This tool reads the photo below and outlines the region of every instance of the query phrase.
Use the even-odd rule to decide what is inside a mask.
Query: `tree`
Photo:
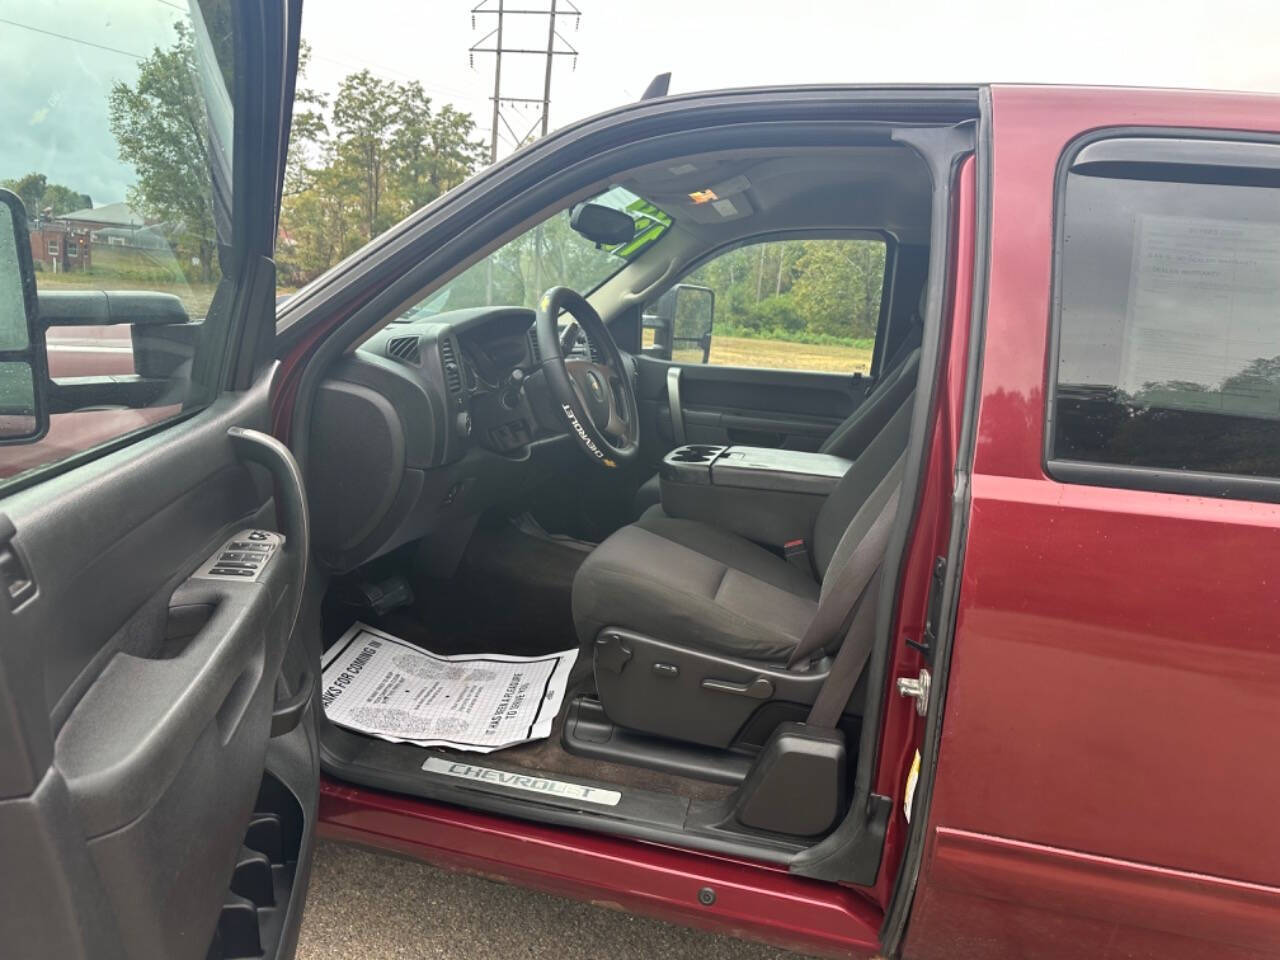
[[[38,172],[32,172],[20,178],[4,181],[3,185],[17,194],[21,198],[29,216],[34,217],[41,215],[45,210],[51,210],[51,216],[58,217],[70,212],[92,206],[92,201],[89,195],[80,193],[60,184],[48,183],[46,175]]]
[[[804,241],[804,250],[796,264],[796,279],[790,290],[798,311],[805,319],[807,331],[844,337],[866,338],[874,336],[878,325],[879,305],[884,273],[884,245],[878,241],[849,240]]]
[[[135,85],[117,81],[108,99],[110,128],[118,143],[120,158],[133,166],[139,178],[128,194],[129,203],[151,220],[168,221],[175,229],[176,246],[185,256],[196,256],[201,281],[214,280],[216,244],[206,110],[196,78],[195,52],[191,31],[183,22],[176,23],[177,42],[168,49],[155,48],[151,56],[141,61]]]
[[[291,119],[289,144],[287,152],[284,191],[285,196],[295,195],[307,189],[310,184],[309,177],[310,163],[320,151],[329,131],[324,115],[329,103],[326,97],[314,90],[301,84],[312,55],[309,43],[304,40],[300,44],[293,110]]]
[[[396,128],[389,143],[390,185],[399,215],[403,217],[433,201],[448,190],[464,181],[484,160],[486,154],[482,143],[471,140],[476,128],[471,116],[446,105],[438,112],[433,113],[430,99],[417,80],[397,87]]]
[[[283,275],[291,282],[305,282],[409,214],[432,201],[470,176],[487,157],[482,144],[474,140],[475,125],[470,115],[446,105],[437,110],[418,82],[400,84],[379,79],[366,70],[348,75],[340,85],[332,104],[300,84],[293,122],[276,260]],[[304,49],[300,58],[300,73],[305,70],[310,50]]]
[[[368,238],[374,236],[391,224],[383,222],[382,200],[386,187],[386,169],[391,139],[395,132],[397,84],[379,79],[366,69],[348,76],[340,83],[333,107],[333,128],[336,162],[358,190]]]

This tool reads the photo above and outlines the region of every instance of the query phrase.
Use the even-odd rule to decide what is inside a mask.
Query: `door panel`
[[[656,460],[677,444],[668,389],[669,370],[679,367],[679,404],[685,442],[748,445],[814,451],[865,397],[871,381],[861,375],[677,364],[650,357],[636,357],[639,374],[638,402],[643,413],[642,435]]]
[[[263,781],[276,685],[302,587],[305,536],[295,504],[285,545],[273,552],[257,579],[217,580],[193,576],[235,533],[251,528],[278,529],[271,475],[246,459],[227,432],[234,427],[263,428],[268,423],[269,372],[250,391],[226,396],[192,419],[2,501],[7,531],[5,576],[31,580],[36,592],[18,605],[0,604],[0,707],[6,743],[0,819],[8,864],[27,863],[30,869],[0,871],[0,925],[13,956],[205,957],[210,945]],[[55,951],[50,938],[66,935]]]
[[[139,88],[158,93],[126,118],[135,133],[153,119],[181,117],[190,137],[157,153],[154,136],[135,136],[153,208],[164,189],[208,185],[206,230],[186,232],[217,243],[189,260],[191,320],[171,296],[131,289],[135,277],[98,265],[103,292],[49,297],[51,277],[40,277],[43,328],[81,307],[118,332],[132,327],[134,367],[152,333],[164,340],[120,392],[88,368],[50,389],[71,422],[56,447],[17,447],[19,468],[44,470],[15,478],[0,503],[0,813],[0,953],[16,957],[171,959],[291,956],[305,887],[318,786],[318,747],[308,712],[314,677],[294,661],[282,672],[305,578],[307,532],[305,493],[288,450],[259,432],[269,430],[274,279],[271,258],[297,48],[297,0],[258,4],[204,3],[189,6],[188,26],[138,70],[178,63],[179,83]],[[168,422],[136,410],[78,408],[154,402]],[[103,321],[113,303],[131,310]],[[90,387],[108,389],[95,400],[81,395]],[[112,10],[144,6],[120,0]]]

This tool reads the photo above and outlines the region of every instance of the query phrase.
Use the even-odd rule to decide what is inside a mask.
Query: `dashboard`
[[[518,307],[490,307],[454,311],[388,324],[332,366],[317,391],[311,412],[306,470],[315,547],[331,568],[346,571],[412,540],[426,538],[445,576],[462,552],[476,519],[486,509],[520,497],[533,484],[580,467],[580,457],[571,445],[545,389],[532,310]],[[595,348],[580,334],[568,353],[597,356]]]

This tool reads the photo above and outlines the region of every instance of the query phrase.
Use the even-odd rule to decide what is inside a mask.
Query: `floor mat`
[[[697,801],[714,801],[733,793],[733,787],[635,766],[577,756],[565,750],[561,737],[569,704],[579,694],[590,691],[590,681],[583,680],[566,694],[564,705],[555,718],[551,734],[548,738],[504,749],[490,755],[495,763],[547,774],[592,779],[619,786],[636,788],[683,797]],[[466,755],[460,751],[436,750],[440,754],[461,757]]]

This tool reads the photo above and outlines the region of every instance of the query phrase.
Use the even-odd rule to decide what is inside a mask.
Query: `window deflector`
[[[1182,138],[1118,137],[1096,141],[1081,148],[1068,168],[1072,174],[1126,179],[1187,180],[1204,183],[1256,183],[1260,185],[1280,185],[1280,144]]]

